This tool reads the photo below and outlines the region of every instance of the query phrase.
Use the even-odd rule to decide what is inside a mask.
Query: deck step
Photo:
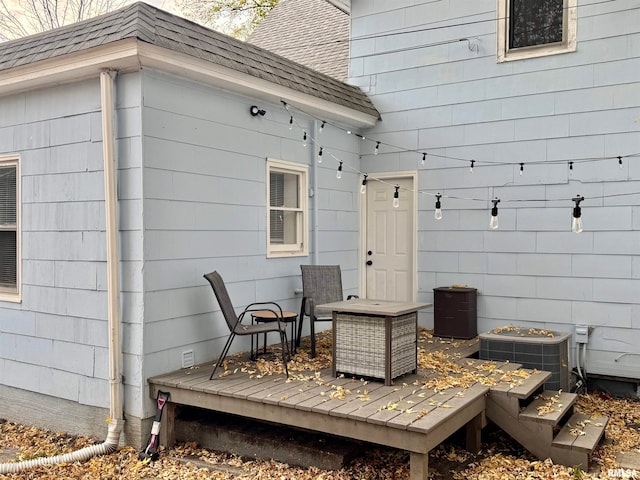
[[[560,448],[564,448],[587,453],[591,453],[600,441],[604,433],[608,418],[603,416],[597,416],[591,417],[587,414],[577,413],[571,417],[552,442],[552,446]]]
[[[519,413],[519,420],[530,421],[555,425],[571,410],[577,398],[576,394],[557,391],[544,391],[539,395],[526,407]]]
[[[490,394],[500,394],[521,399],[529,398],[533,394],[551,377],[552,373],[547,371],[534,370],[528,369],[521,369],[511,372],[507,372],[499,379],[499,383],[491,387]]]

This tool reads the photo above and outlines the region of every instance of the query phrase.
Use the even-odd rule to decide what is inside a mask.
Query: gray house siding
[[[317,249],[319,261],[341,263],[345,272],[345,288],[357,292],[358,206],[354,187],[358,177],[347,172],[339,182],[331,165],[317,167],[318,192],[309,200],[310,216],[316,201],[318,210],[318,245],[311,244],[309,257],[266,258],[266,157],[311,165],[318,150],[312,142],[304,148],[300,127],[308,130],[310,139],[317,138],[311,119],[292,110],[297,125],[289,132],[289,115],[281,105],[268,104],[150,70],[144,70],[142,86],[143,103],[142,118],[144,161],[143,187],[144,207],[144,378],[180,368],[182,351],[193,350],[196,363],[215,361],[229,333],[209,284],[202,278],[204,273],[217,269],[224,278],[234,305],[239,308],[256,301],[276,300],[285,309],[298,312],[300,305],[300,264],[312,263]],[[322,135],[322,143],[328,150],[349,152],[350,163],[358,164],[356,142],[326,128]],[[232,347],[232,351],[249,350],[248,339],[238,336]],[[248,107],[257,103],[268,112],[264,117],[251,117]],[[314,170],[309,168],[309,185],[313,185]],[[146,414],[153,413],[150,404]]]
[[[193,348],[197,362],[215,360],[228,333],[219,309],[201,275],[216,268],[224,274],[234,301],[240,307],[256,300],[277,300],[288,310],[299,310],[299,264],[313,262],[314,245],[310,256],[266,260],[265,158],[269,157],[310,163],[315,156],[314,147],[303,148],[297,131],[288,131],[288,117],[280,105],[268,105],[269,116],[253,120],[247,112],[253,101],[148,70],[117,78],[117,110],[121,260],[122,274],[123,340],[126,414],[130,417],[144,418],[153,414],[146,385],[146,377],[181,367],[181,352]],[[106,271],[99,85],[95,80],[1,100],[24,108],[13,107],[16,118],[3,117],[3,152],[20,153],[22,170],[23,300],[21,304],[1,303],[1,383],[8,387],[65,399],[83,406],[108,407],[108,362],[106,348]],[[318,224],[330,226],[319,238],[319,258],[343,264],[346,290],[357,291],[357,200],[347,171],[342,182],[336,182],[334,170],[318,168],[318,178],[327,177],[327,188],[321,187],[311,203],[318,202]],[[100,426],[81,425],[80,431],[101,434]],[[311,121],[296,113],[296,121],[311,131]],[[335,146],[354,153],[357,144],[351,144]],[[331,145],[331,133],[323,133],[324,146]],[[248,348],[242,341],[236,341],[235,350]],[[39,112],[32,113],[29,104],[38,105]]]
[[[358,201],[356,173],[345,171],[342,180],[337,180],[332,165],[315,164],[317,148],[312,141],[305,149],[302,144],[302,128],[316,139],[314,120],[295,110],[296,127],[289,132],[289,115],[280,104],[268,104],[149,69],[116,78],[116,116],[125,410],[127,443],[139,444],[148,431],[145,421],[155,413],[146,382],[149,376],[180,368],[182,351],[193,349],[196,363],[215,361],[229,333],[211,290],[201,275],[215,269],[223,274],[237,308],[255,301],[276,300],[287,310],[299,311],[300,264],[318,262],[342,264],[346,293],[358,293]],[[0,99],[3,114],[0,126],[0,153],[20,154],[22,189],[22,244],[23,294],[21,303],[0,302],[0,394],[6,401],[0,411],[2,417],[82,434],[104,435],[103,421],[109,400],[108,381],[105,219],[99,81],[95,79]],[[302,257],[266,259],[266,157],[312,165],[308,185],[318,187],[309,201],[310,254]],[[327,127],[318,143],[353,165],[358,165],[357,141]],[[250,117],[249,106],[257,103],[268,112],[264,117]],[[238,338],[232,350],[248,350],[248,342]],[[21,404],[39,405],[35,415]]]
[[[640,153],[640,8],[631,0],[599,5],[578,5],[577,52],[531,59],[496,63],[496,1],[376,2],[353,0],[350,81],[366,90],[384,119],[366,136],[403,147],[408,152],[374,155],[363,150],[363,166],[368,172],[419,169],[420,191],[443,194],[443,220],[433,220],[434,196],[420,194],[418,270],[420,300],[431,301],[433,287],[462,283],[479,288],[479,331],[509,324],[573,332],[575,324],[593,325],[586,359],[587,372],[638,378],[640,327],[640,158],[626,158],[621,170],[616,159],[575,164],[572,175],[566,161]],[[585,231],[578,236],[570,231],[573,202],[567,199],[581,193]],[[499,230],[488,230],[490,198],[499,197]],[[420,165],[421,151],[433,154],[424,167]],[[450,158],[478,160],[472,174],[468,163]],[[479,50],[473,52],[461,38],[468,38]],[[509,165],[482,165],[481,161],[513,163]],[[518,162],[525,162],[524,176],[520,176]],[[445,197],[487,199],[477,202]],[[413,34],[384,35],[412,30]],[[526,165],[543,161],[556,163]]]
[[[1,98],[0,154],[19,154],[21,171],[22,303],[0,302],[0,382],[4,387],[69,401],[72,405],[103,408],[108,406],[108,360],[107,355],[105,218],[99,82],[95,79],[73,84]],[[130,230],[135,230],[138,201],[127,192],[127,177],[140,168],[140,155],[135,162],[135,135],[139,136],[139,99],[139,95],[130,95],[129,90],[139,91],[135,75],[119,79],[118,124],[118,147],[122,161],[120,214],[123,226],[122,244],[125,291],[122,296],[125,320],[124,353],[127,403],[137,397],[137,406],[129,409],[132,415],[140,414],[140,382],[134,385],[141,347],[134,342],[143,319],[130,314],[131,294],[136,295],[134,263],[140,264],[141,256],[131,249]],[[69,427],[70,431],[103,435],[102,419],[94,424],[95,418],[78,414]],[[35,413],[26,413],[33,417],[42,416],[44,424],[53,428],[60,425],[46,416],[48,409],[44,408]],[[8,401],[2,409],[7,417],[12,408]],[[41,399],[44,405],[59,405],[58,401]],[[19,397],[29,402],[34,398]]]

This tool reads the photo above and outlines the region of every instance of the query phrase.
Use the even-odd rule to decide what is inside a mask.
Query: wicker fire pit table
[[[365,299],[358,298],[350,300],[319,305],[318,308],[332,311],[333,335],[333,375],[344,374],[384,379],[386,385],[391,385],[394,378],[409,372],[415,373],[417,368],[417,311],[433,304]]]

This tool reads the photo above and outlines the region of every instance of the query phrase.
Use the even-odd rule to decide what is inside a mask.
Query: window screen
[[[564,0],[510,0],[509,48],[517,48],[561,42],[563,41]]]

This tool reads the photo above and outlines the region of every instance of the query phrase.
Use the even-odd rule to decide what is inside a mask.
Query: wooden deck
[[[209,380],[211,369],[210,364],[201,368],[181,370],[149,379],[152,398],[160,390],[169,392],[171,396],[164,413],[161,438],[169,445],[174,442],[173,427],[175,416],[175,405],[188,405],[379,444],[410,451],[411,480],[427,480],[428,452],[459,429],[466,426],[468,449],[478,450],[488,387],[477,381],[461,387],[439,390],[425,385],[428,381],[441,377],[441,372],[419,368],[417,374],[408,374],[395,379],[394,385],[385,386],[383,382],[332,376],[330,368],[317,372],[292,372],[292,377],[288,381],[283,374],[259,377],[240,368],[235,373]],[[478,351],[478,340],[446,340],[435,338],[429,339],[421,338],[420,347],[425,351],[443,351],[451,361],[472,365],[474,361],[463,358]]]

